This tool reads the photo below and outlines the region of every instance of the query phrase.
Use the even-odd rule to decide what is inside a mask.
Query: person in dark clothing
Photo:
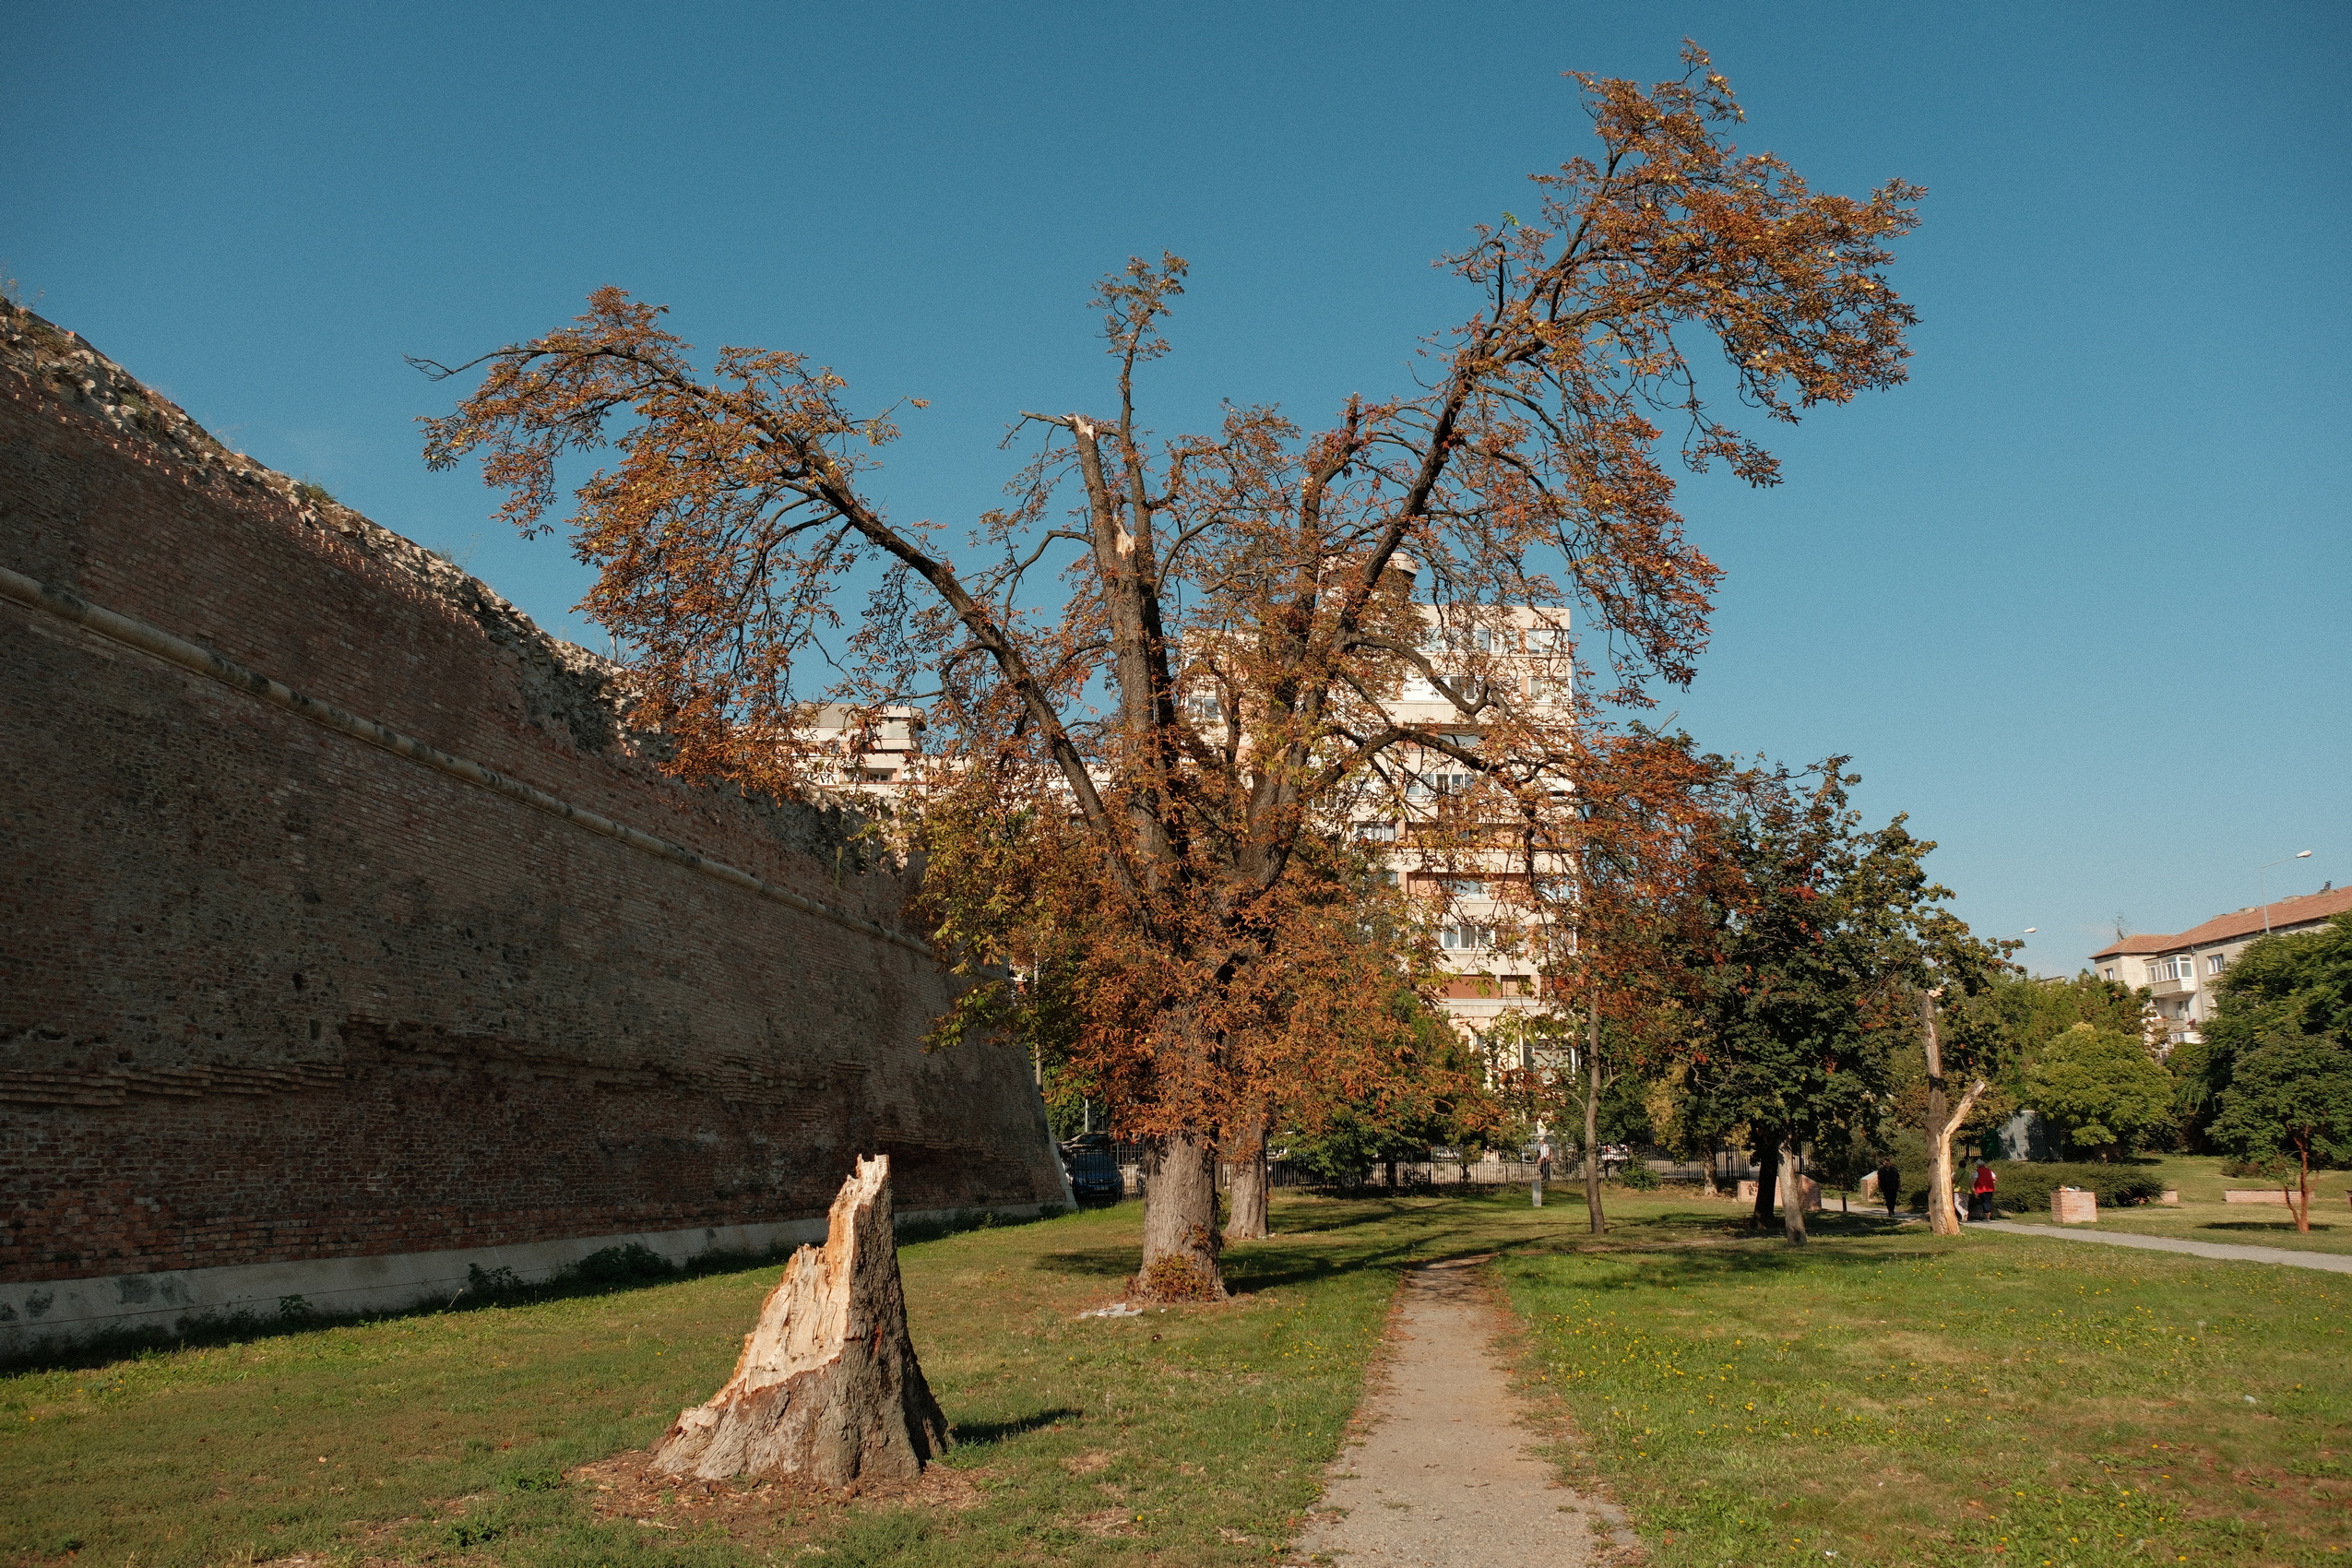
[[[1970,1194],[1968,1217],[1971,1221],[1990,1221],[1992,1217],[1992,1203],[1997,1185],[1997,1177],[1988,1164],[1981,1160],[1978,1164]]]
[[[1901,1186],[1901,1174],[1898,1167],[1891,1163],[1881,1166],[1877,1171],[1878,1190],[1891,1218],[1895,1215]]]

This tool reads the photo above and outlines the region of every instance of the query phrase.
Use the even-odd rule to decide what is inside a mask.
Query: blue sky
[[[1777,435],[1787,482],[1767,493],[1713,480],[1685,487],[1691,536],[1729,570],[1699,683],[1664,704],[1711,746],[1798,760],[1851,752],[1871,814],[1907,811],[1979,932],[2040,927],[2025,955],[2042,971],[2071,971],[2124,913],[2134,930],[2171,931],[2254,900],[2259,862],[2314,849],[2270,874],[2274,897],[2352,881],[2352,536],[2345,524],[2352,11],[2328,5],[1704,5],[35,6],[8,7],[15,72],[0,102],[0,259],[43,314],[85,334],[232,444],[462,561],[551,627],[591,640],[570,609],[585,581],[560,544],[502,536],[474,478],[424,472],[412,421],[448,405],[400,356],[461,358],[555,324],[605,281],[668,304],[688,339],[798,348],[839,367],[865,398],[929,397],[881,481],[895,514],[957,523],[997,498],[1002,427],[1017,409],[1097,406],[1105,367],[1083,304],[1090,280],[1134,253],[1185,255],[1194,282],[1146,395],[1163,431],[1203,428],[1221,398],[1278,402],[1316,423],[1348,393],[1401,387],[1416,339],[1472,308],[1431,260],[1591,140],[1562,71],[1665,77],[1685,34],[1710,47],[1750,112],[1741,145],[1781,152],[1818,186],[1858,193],[1894,175],[1930,187],[1894,278],[1922,313],[1911,384]]]

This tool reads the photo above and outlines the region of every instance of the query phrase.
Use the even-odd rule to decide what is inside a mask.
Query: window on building
[[[2207,956],[2207,974],[2220,974],[2226,967],[2227,956],[2221,952]]]
[[[1442,946],[1449,951],[1472,951],[1482,950],[1488,946],[1488,933],[1485,927],[1473,923],[1466,922],[1444,926],[1441,932]]]
[[[1394,841],[1396,836],[1396,825],[1393,822],[1362,822],[1355,825],[1355,837],[1360,842],[1385,842]]]

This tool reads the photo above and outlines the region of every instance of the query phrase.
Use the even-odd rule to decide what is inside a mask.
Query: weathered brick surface
[[[927,959],[585,831],[12,602],[0,603],[0,1281],[427,1250],[799,1218],[821,1213],[857,1153],[890,1152],[900,1207],[990,1206],[1058,1200],[1060,1190],[1026,1063],[1000,1046],[922,1054],[917,1038],[949,998],[948,980]],[[316,695],[596,811],[872,919],[896,921],[909,885],[900,867],[865,864],[841,820],[676,785],[616,742],[593,662],[541,636],[476,584],[339,508],[304,509],[267,486],[188,463],[0,367],[0,564],[190,639]]]

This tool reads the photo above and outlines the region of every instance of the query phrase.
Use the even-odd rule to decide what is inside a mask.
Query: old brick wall
[[[783,1220],[820,1214],[858,1153],[890,1152],[901,1210],[1056,1203],[1063,1192],[1026,1063],[1001,1045],[921,1053],[918,1037],[949,999],[948,979],[925,956],[712,879],[330,731],[224,685],[12,602],[0,602],[0,1281],[50,1280]],[[317,696],[588,808],[868,919],[896,922],[909,883],[835,814],[761,804],[664,779],[617,735],[597,661],[550,638],[447,564],[176,427],[160,433],[134,391],[32,366],[0,362],[0,564],[172,632]]]

